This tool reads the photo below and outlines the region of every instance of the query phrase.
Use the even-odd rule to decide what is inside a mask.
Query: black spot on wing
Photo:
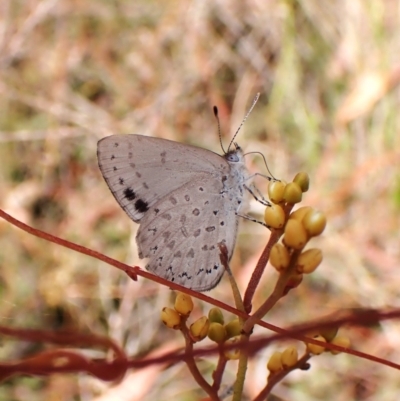
[[[130,201],[134,200],[136,197],[136,195],[132,189],[133,188],[128,187],[126,188],[125,188],[123,192],[126,199]]]
[[[135,202],[135,206],[134,204],[136,210],[141,213],[144,213],[148,211],[148,203],[142,200],[143,199],[139,199]]]

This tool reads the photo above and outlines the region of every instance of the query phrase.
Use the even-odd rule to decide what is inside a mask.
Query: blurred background
[[[312,184],[301,205],[310,205],[326,213],[329,222],[323,236],[309,245],[323,249],[324,261],[315,273],[306,277],[300,287],[281,300],[268,317],[268,322],[284,327],[351,308],[400,306],[400,233],[400,132],[400,3],[393,0],[250,0],[178,1],[161,2],[145,0],[1,0],[0,9],[0,208],[28,224],[130,264],[143,266],[136,253],[135,235],[137,227],[118,206],[98,170],[95,147],[99,138],[116,133],[138,133],[190,143],[221,153],[212,106],[218,105],[224,145],[228,144],[258,91],[262,96],[236,140],[247,151],[262,151],[274,176],[289,182],[299,170],[309,173]],[[171,291],[142,278],[134,283],[113,267],[31,236],[0,220],[0,324],[24,328],[67,329],[110,336],[131,356],[156,355],[183,345],[180,334],[162,327],[158,311],[172,303]],[[0,386],[0,400],[194,400],[203,396],[183,363],[169,367],[159,365],[131,373],[116,387],[84,375],[56,375],[45,378],[15,377]],[[399,380],[395,370],[350,356],[324,354],[312,359],[310,371],[291,373],[274,391],[282,399],[311,400],[361,400],[396,399]],[[357,349],[393,361],[400,361],[400,326],[395,320],[372,328],[341,328]],[[245,287],[266,240],[269,232],[257,224],[242,221],[232,266],[242,291]],[[265,384],[267,358],[280,344],[275,344],[252,359],[246,383],[246,395],[252,399]],[[1,339],[0,360],[18,359],[42,350],[44,345],[9,341]],[[270,292],[278,275],[268,267],[254,303],[257,307]],[[227,279],[208,295],[233,305]],[[267,173],[260,156],[247,157],[249,171]],[[237,365],[230,363],[223,382],[232,385]],[[206,358],[200,365],[209,378],[216,359]],[[209,305],[198,302],[192,320],[209,311]],[[250,203],[254,216],[263,212],[258,204]],[[266,192],[265,181],[257,185]]]

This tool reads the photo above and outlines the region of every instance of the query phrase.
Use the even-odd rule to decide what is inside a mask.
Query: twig
[[[214,388],[217,392],[220,388],[221,384],[223,375],[227,361],[227,359],[225,355],[225,351],[223,347],[219,344],[219,355],[218,362],[217,366],[212,375],[214,381],[212,386],[213,390]]]
[[[288,280],[293,273],[297,260],[300,251],[294,251],[291,256],[290,264],[286,270],[280,273],[280,274],[273,291],[267,299],[257,310],[249,319],[247,319],[243,327],[243,331],[246,333],[250,333],[256,323],[264,317],[271,309],[282,297],[284,295]]]
[[[284,227],[280,229],[275,229],[271,231],[271,235],[267,244],[262,254],[259,259],[255,268],[252,275],[246,290],[244,298],[244,303],[245,311],[248,313],[252,310],[252,300],[256,290],[258,286],[262,276],[265,268],[268,262],[270,253],[272,247],[280,238],[284,231]],[[285,216],[285,221],[287,221],[289,215],[293,207],[292,203],[284,206]]]
[[[185,351],[184,360],[197,384],[207,393],[212,401],[220,401],[218,395],[217,390],[206,381],[200,372],[197,366],[193,356],[193,342],[188,331],[186,324],[186,319],[181,318],[181,322],[180,329],[185,339]]]
[[[256,397],[253,401],[265,401],[267,397],[270,393],[273,387],[278,383],[286,376],[291,372],[296,369],[300,369],[304,367],[306,362],[310,359],[311,355],[307,353],[302,357],[298,361],[295,365],[282,371],[275,374],[270,375],[266,385]]]

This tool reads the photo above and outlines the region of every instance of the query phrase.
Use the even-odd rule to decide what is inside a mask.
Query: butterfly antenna
[[[217,121],[218,133],[219,138],[221,147],[223,151],[224,154],[226,154],[226,152],[223,146],[221,132],[220,126],[220,122],[218,113],[218,109],[217,106],[214,106],[213,109],[214,115]]]
[[[279,181],[278,179],[274,177],[274,176],[271,172],[268,165],[265,157],[261,152],[253,151],[254,152],[249,152],[243,155],[245,156],[251,154],[260,154],[264,161],[264,163],[268,172],[273,180],[278,181]]]
[[[251,113],[257,102],[260,96],[260,93],[257,93],[249,110],[245,116],[237,130],[232,139],[228,147],[228,152],[234,142],[234,140],[237,135],[247,119]]]

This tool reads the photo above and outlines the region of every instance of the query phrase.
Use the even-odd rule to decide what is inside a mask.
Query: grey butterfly
[[[209,150],[168,140],[138,135],[114,135],[101,139],[98,143],[98,161],[101,172],[112,193],[120,205],[133,221],[140,224],[136,239],[140,258],[148,258],[146,269],[161,277],[197,291],[210,290],[218,284],[224,272],[224,268],[221,263],[218,243],[222,242],[227,246],[229,260],[232,255],[236,241],[238,221],[237,213],[244,198],[244,183],[248,175],[244,162],[242,150],[236,144],[234,149],[221,156]]]

